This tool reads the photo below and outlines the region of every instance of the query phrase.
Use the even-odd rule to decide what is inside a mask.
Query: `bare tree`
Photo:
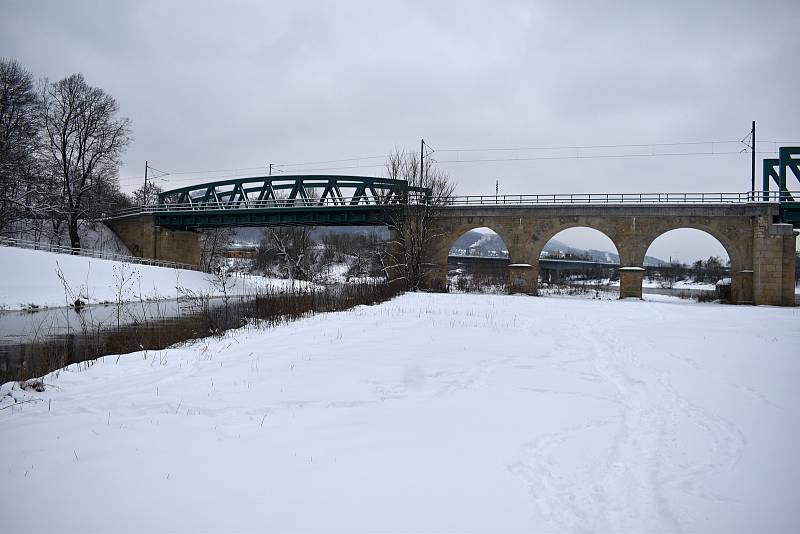
[[[34,201],[37,191],[34,179],[38,166],[37,154],[40,144],[40,100],[36,92],[32,74],[21,66],[17,61],[0,58],[0,233],[8,232],[14,222],[22,219]]]
[[[200,236],[201,252],[201,257],[200,264],[202,269],[208,272],[212,272],[225,258],[225,252],[232,243],[235,236],[235,232],[233,228],[215,228],[203,230]]]
[[[146,184],[144,184],[138,189],[132,192],[132,200],[134,205],[143,206],[158,204],[159,194],[163,192],[163,189],[158,185],[151,181]]]
[[[311,237],[311,228],[305,227],[291,227],[269,228],[265,229],[264,237],[259,246],[256,261],[256,267],[263,269],[276,268],[281,276],[295,280],[312,280],[318,272],[320,251]]]
[[[72,248],[80,248],[79,224],[83,219],[92,217],[108,209],[106,193],[119,190],[117,174],[121,154],[131,140],[130,119],[117,117],[119,108],[116,100],[101,89],[88,85],[82,74],[74,74],[54,83],[44,83],[42,93],[43,117],[45,140],[47,147],[47,158],[53,189],[49,207],[53,213],[53,217],[63,219],[66,224]]]
[[[431,260],[433,243],[443,234],[436,224],[436,216],[448,202],[454,191],[454,187],[447,174],[433,167],[431,160],[426,160],[424,168],[420,168],[420,161],[415,153],[397,150],[390,155],[386,165],[388,178],[406,180],[411,188],[407,199],[392,216],[389,226],[391,238],[384,252],[384,268],[389,279],[402,280],[410,290],[418,290],[428,286],[432,289],[443,290],[445,281],[441,281],[441,288],[430,282],[438,266]],[[429,194],[423,194],[412,188],[424,188],[429,190]]]
[[[224,262],[219,262],[210,272],[209,279],[212,285],[221,295],[223,300],[225,314],[226,320],[228,316],[230,295],[229,294],[235,283],[230,276],[230,268],[228,264]]]
[[[322,240],[323,250],[322,267],[324,268],[337,263],[348,265],[347,275],[356,277],[366,275],[376,277],[382,276],[381,252],[385,244],[385,240],[378,236],[377,232],[373,231],[367,234],[342,232],[325,235]]]

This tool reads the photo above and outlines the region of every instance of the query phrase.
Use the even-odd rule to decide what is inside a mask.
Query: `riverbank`
[[[186,294],[213,296],[254,294],[260,291],[285,289],[305,283],[273,278],[233,276],[227,279],[224,292],[219,277],[204,272],[135,264],[10,247],[0,247],[0,264],[2,268],[0,279],[0,309],[15,310],[70,306],[79,298],[84,304],[93,304],[177,299]]]
[[[0,382],[32,379],[74,363],[91,362],[102,356],[124,354],[141,350],[160,350],[175,344],[222,334],[226,331],[247,325],[266,328],[318,313],[345,310],[357,305],[374,304],[393,298],[404,291],[400,284],[366,283],[354,284],[310,285],[284,289],[265,289],[254,295],[219,297],[192,296],[176,300],[163,300],[115,305],[93,305],[76,308],[56,308],[31,311],[0,311]]]
[[[788,532],[800,530],[794,504],[800,497],[793,405],[800,403],[797,310],[786,308],[698,304],[687,301],[655,302],[488,295],[406,294],[383,304],[318,315],[270,329],[247,328],[159,351],[144,351],[73,366],[45,377],[43,392],[1,388],[0,419],[0,469],[13,493],[0,507],[8,531],[172,531],[603,531]]]

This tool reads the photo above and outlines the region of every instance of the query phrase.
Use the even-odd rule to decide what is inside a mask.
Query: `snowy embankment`
[[[666,302],[607,301],[511,296],[409,294],[381,305],[316,316],[273,329],[237,331],[176,348],[111,357],[46,376],[44,392],[3,389],[0,410],[0,467],[7,490],[0,509],[6,532],[45,531],[299,531],[800,532],[800,467],[797,420],[800,331],[797,309]]]
[[[190,292],[207,295],[219,295],[221,290],[215,277],[203,272],[135,264],[9,247],[0,247],[0,309],[23,309],[35,307],[51,307],[71,305],[78,298],[89,304],[118,301],[118,288],[122,288],[122,301],[150,300],[175,298],[181,293]],[[281,288],[290,285],[290,281],[257,277],[230,277],[227,289],[229,295],[248,294],[268,288]],[[58,273],[63,275],[63,282]]]

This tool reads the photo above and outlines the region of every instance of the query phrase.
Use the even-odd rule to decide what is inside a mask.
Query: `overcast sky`
[[[800,143],[797,54],[800,49],[800,4],[796,2],[387,2],[110,2],[5,0],[0,21],[0,55],[17,59],[37,76],[58,79],[77,71],[117,98],[123,115],[132,119],[135,139],[125,155],[121,176],[124,190],[140,185],[145,161],[166,172],[263,167],[271,161],[286,170],[322,172],[373,175],[382,173],[380,157],[396,147],[417,150],[424,136],[441,167],[451,173],[460,194],[493,194],[498,179],[501,193],[689,191],[746,191],[750,183],[749,155],[736,153],[745,145],[734,143],[747,135],[751,120],[758,120],[759,151],[776,152],[777,142]],[[466,149],[706,142],[715,144],[550,150],[470,151]],[[184,186],[211,174],[166,175],[162,187]],[[587,158],[587,156],[734,151],[730,154]],[[686,257],[707,255],[700,241],[686,240]],[[331,164],[285,165],[359,157],[366,159]],[[462,162],[466,160],[510,159],[514,161]],[[237,174],[261,174],[255,168]]]

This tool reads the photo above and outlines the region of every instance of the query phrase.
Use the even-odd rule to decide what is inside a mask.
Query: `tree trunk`
[[[71,247],[75,250],[80,249],[80,237],[78,229],[78,219],[76,214],[71,214],[69,219],[68,228]]]

